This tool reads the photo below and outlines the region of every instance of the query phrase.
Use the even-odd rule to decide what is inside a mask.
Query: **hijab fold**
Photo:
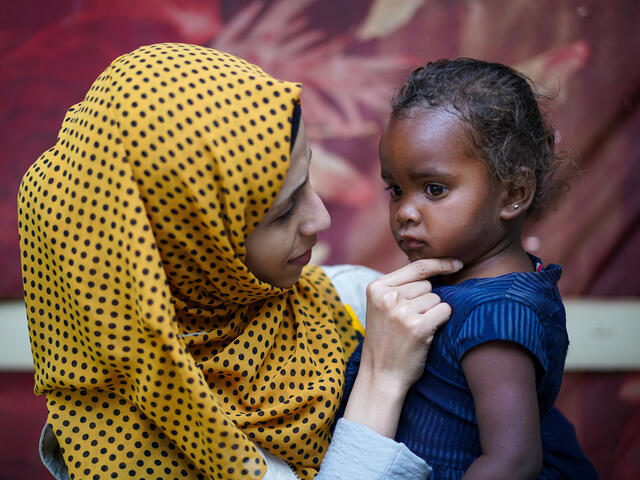
[[[246,237],[261,220],[278,193],[288,169],[294,106],[299,104],[300,85],[274,79],[259,68],[224,52],[186,44],[161,44],[142,47],[117,59],[99,76],[82,101],[68,110],[56,144],[39,157],[22,179],[18,202],[24,290],[35,369],[36,394],[46,394],[50,423],[59,442],[71,479],[152,478],[262,478],[267,467],[253,445],[257,444],[288,462],[302,479],[313,478],[330,441],[330,430],[342,393],[345,363],[355,344],[355,332],[330,282],[319,267],[307,267],[296,286],[285,290],[258,280],[244,265]]]

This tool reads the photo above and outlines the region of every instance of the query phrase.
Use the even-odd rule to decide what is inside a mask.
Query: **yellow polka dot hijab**
[[[24,289],[35,370],[35,393],[47,395],[48,419],[59,442],[71,479],[143,478],[148,479],[200,478],[207,479],[261,478],[267,469],[254,443],[287,461],[301,478],[313,478],[330,441],[330,428],[342,393],[345,359],[355,346],[355,334],[329,280],[318,267],[307,267],[296,286],[285,291],[258,280],[244,265],[244,242],[275,199],[288,169],[294,106],[299,100],[300,85],[275,80],[259,68],[229,54],[194,45],[160,44],[144,47],[115,59],[95,82],[83,100],[68,110],[56,143],[35,162],[22,179],[18,202]]]

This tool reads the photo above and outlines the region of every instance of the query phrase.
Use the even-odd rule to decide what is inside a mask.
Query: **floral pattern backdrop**
[[[470,56],[510,64],[533,78],[542,92],[554,98],[546,107],[554,123],[560,148],[570,153],[566,178],[572,189],[555,211],[526,227],[525,244],[531,252],[565,266],[561,287],[564,296],[628,297],[640,295],[640,107],[640,3],[635,0],[355,0],[254,0],[24,0],[0,5],[0,85],[3,107],[0,111],[0,272],[0,298],[19,298],[22,294],[17,241],[16,198],[19,180],[35,157],[53,144],[66,108],[81,100],[93,79],[117,56],[141,45],[166,41],[194,43],[225,50],[252,61],[276,77],[303,82],[303,111],[314,155],[312,182],[329,207],[334,226],[322,238],[314,260],[329,263],[360,263],[386,272],[407,262],[391,239],[386,220],[387,199],[378,176],[377,139],[388,113],[390,97],[411,70],[422,63],[444,57]],[[567,374],[558,405],[575,424],[582,443],[604,479],[633,479],[640,477],[640,373],[574,374]]]

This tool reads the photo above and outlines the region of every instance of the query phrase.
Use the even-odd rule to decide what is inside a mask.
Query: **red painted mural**
[[[565,178],[572,190],[555,209],[527,228],[525,244],[532,253],[564,266],[561,288],[564,296],[621,297],[640,296],[640,107],[640,3],[634,0],[538,0],[350,0],[273,0],[263,1],[205,0],[25,0],[0,6],[0,85],[3,107],[0,111],[0,272],[0,298],[21,298],[21,286],[17,231],[16,198],[20,177],[43,150],[53,145],[66,108],[82,99],[91,83],[112,59],[143,44],[171,41],[200,44],[228,51],[258,64],[275,77],[303,82],[303,111],[314,155],[312,183],[328,205],[334,225],[323,237],[315,259],[327,263],[361,263],[386,272],[407,262],[392,240],[386,221],[387,198],[378,175],[377,140],[389,110],[389,100],[411,69],[427,61],[445,57],[469,56],[509,64],[529,75],[552,100],[547,106],[560,147],[568,153]],[[603,478],[625,480],[640,477],[640,375],[627,373],[603,374],[567,374],[558,405],[575,424],[582,444]]]

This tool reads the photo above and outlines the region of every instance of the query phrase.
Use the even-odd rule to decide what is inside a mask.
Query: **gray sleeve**
[[[382,436],[365,426],[341,418],[337,423],[331,443],[322,463],[316,480],[424,480],[428,478],[431,470],[424,460],[416,456],[404,445]],[[46,424],[40,439],[40,452],[43,463],[56,480],[68,480],[69,476],[56,439],[50,425]],[[267,463],[269,472],[265,478],[292,479],[297,478],[283,460],[260,450]]]
[[[54,434],[50,424],[46,423],[42,431],[39,443],[39,451],[42,462],[53,476],[57,480],[69,480],[68,470],[64,461],[58,441]]]
[[[380,435],[364,425],[341,418],[337,422],[332,441],[322,463],[316,480],[424,480],[430,477],[431,469],[425,461],[411,452],[405,445]],[[383,274],[364,266],[350,265],[322,266],[344,303],[351,306],[364,327],[366,320],[366,287],[372,281]]]
[[[337,423],[332,440],[315,480],[425,480],[429,478],[431,469],[424,460],[416,456],[403,444],[382,436],[365,426],[342,418]]]
[[[353,265],[347,265],[322,266],[323,270],[327,275],[336,289],[342,302],[351,306],[363,327],[366,327],[366,287],[372,281],[382,275],[380,272],[363,266]]]

